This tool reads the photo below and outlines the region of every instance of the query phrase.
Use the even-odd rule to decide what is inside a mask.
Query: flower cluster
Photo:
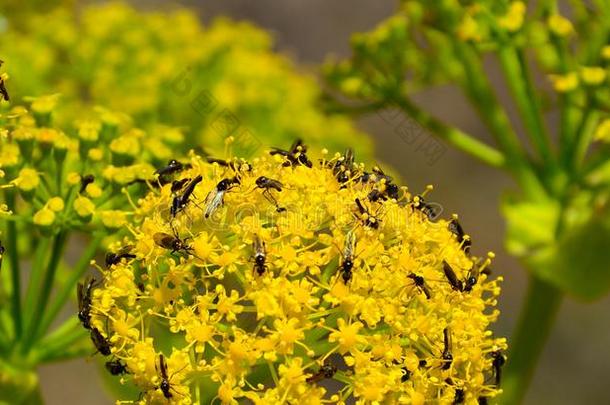
[[[315,78],[299,73],[288,58],[272,51],[272,40],[266,32],[246,22],[234,22],[220,17],[204,28],[194,12],[183,9],[165,13],[140,12],[122,3],[84,6],[78,16],[73,14],[75,7],[67,7],[29,17],[22,26],[10,26],[0,39],[3,60],[14,79],[15,97],[60,91],[71,104],[66,106],[64,115],[75,116],[83,104],[101,104],[116,111],[123,111],[134,117],[138,126],[147,128],[149,123],[157,121],[186,127],[188,146],[203,146],[207,151],[222,146],[225,136],[245,137],[250,148],[280,142],[283,136],[307,137],[312,146],[322,144],[342,148],[355,143],[370,157],[372,143],[343,117],[326,115],[316,106],[320,91]],[[253,152],[244,146],[242,153]]]
[[[154,178],[155,167],[174,158],[174,149],[180,149],[184,137],[178,128],[159,127],[147,133],[135,127],[127,116],[97,107],[87,118],[81,118],[65,129],[53,126],[52,118],[59,96],[54,95],[30,99],[30,108],[16,107],[3,113],[0,143],[0,167],[2,171],[2,187],[8,193],[18,194],[21,200],[7,208],[17,212],[11,220],[30,224],[53,233],[71,229],[83,229],[91,224],[99,229],[118,229],[126,225],[129,204],[121,188],[129,188],[132,192],[140,193],[146,188],[145,181]]]
[[[427,191],[415,196],[377,168],[367,172],[363,164],[356,163],[350,151],[330,157],[324,149],[321,160],[309,159],[305,146],[297,141],[289,150],[275,149],[248,162],[242,159],[204,159],[194,154],[176,170],[161,176],[167,184],[138,201],[129,227],[131,235],[113,245],[106,266],[97,266],[103,278],[99,286],[84,290],[84,326],[89,329],[94,344],[102,354],[108,355],[107,369],[113,374],[122,374],[122,382],[135,384],[142,393],[137,400],[149,403],[212,403],[235,404],[248,399],[256,404],[283,403],[345,403],[354,399],[359,403],[423,403],[432,398],[447,403],[484,402],[498,394],[500,368],[505,360],[506,339],[494,337],[489,327],[499,314],[495,308],[500,279],[488,279],[492,254],[482,259],[471,254],[472,244],[456,217],[439,220],[434,204],[425,201]]]
[[[512,49],[533,51],[556,93],[578,92],[579,105],[584,106],[594,100],[607,108],[610,98],[607,84],[608,68],[610,64],[610,44],[601,33],[605,31],[605,12],[574,4],[574,22],[561,14],[552,2],[542,2],[527,14],[525,1],[500,2],[494,1],[463,2],[459,1],[438,2],[434,4],[419,0],[403,0],[400,10],[381,24],[372,32],[354,35],[352,42],[354,54],[352,60],[329,66],[328,75],[337,88],[349,95],[367,98],[388,98],[401,87],[410,92],[415,91],[423,84],[458,83],[468,81],[471,73],[463,62],[471,57],[470,49],[480,54],[498,53],[501,58],[506,58]],[[572,48],[587,49],[573,54]],[[600,37],[591,44],[590,37]]]
[[[129,198],[144,195],[149,186],[145,182],[155,178],[155,167],[163,167],[181,147],[183,136],[178,129],[165,127],[145,132],[136,128],[125,115],[99,108],[69,125],[54,125],[53,116],[58,104],[58,96],[44,96],[30,99],[28,107],[8,107],[3,100],[0,115],[0,261],[3,279],[0,285],[0,315],[7,320],[0,328],[0,351],[6,355],[0,369],[2,376],[12,375],[10,368],[27,374],[40,363],[80,356],[89,352],[84,335],[73,318],[57,326],[55,322],[100,246],[119,236],[132,215]],[[75,248],[82,248],[80,260],[73,264],[64,258],[69,243]],[[15,383],[25,390],[37,385],[19,376]],[[0,400],[14,399],[9,389],[6,397],[4,388],[0,393]],[[5,87],[12,89],[10,81]]]

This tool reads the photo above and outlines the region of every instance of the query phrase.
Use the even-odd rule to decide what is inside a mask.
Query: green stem
[[[11,297],[11,309],[14,322],[15,341],[19,340],[22,334],[22,329],[21,290],[20,267],[18,252],[16,223],[8,220],[7,227],[7,247],[11,272],[11,282],[12,286]],[[11,190],[6,193],[7,204],[10,210],[15,211],[15,196],[14,191]]]
[[[50,239],[42,236],[37,242],[36,250],[30,273],[30,279],[27,288],[23,305],[23,311],[27,320],[29,314],[31,315],[33,308],[34,302],[41,287],[41,279],[44,273],[44,266],[47,256]]]
[[[65,231],[61,231],[54,238],[51,256],[45,275],[35,308],[27,328],[27,333],[24,339],[24,343],[22,349],[23,353],[27,353],[35,339],[38,329],[52,289],[54,284],[56,272],[61,259],[67,235]]]
[[[599,117],[599,113],[591,108],[587,108],[576,133],[572,148],[570,148],[570,153],[569,166],[573,171],[577,171],[581,165],[591,144],[595,128]]]
[[[507,84],[511,91],[514,100],[516,104],[525,127],[532,143],[545,165],[549,164],[554,160],[551,151],[549,138],[546,132],[536,92],[531,81],[530,74],[525,58],[522,51],[518,51],[512,47],[502,47],[498,54]]]
[[[492,134],[506,157],[506,167],[513,175],[527,196],[532,199],[537,200],[545,198],[546,193],[531,164],[517,136],[513,130],[510,122],[503,108],[499,103],[488,80],[480,58],[473,49],[465,44],[455,44],[456,52],[462,61],[466,76],[462,85],[471,103],[475,106],[480,117]]]
[[[36,338],[38,338],[46,332],[61,310],[73,292],[75,287],[79,280],[81,280],[89,265],[91,260],[94,256],[102,242],[104,235],[98,233],[89,244],[72,270],[69,278],[59,292],[49,308],[45,313],[40,324]]]
[[[418,107],[406,97],[396,97],[393,101],[404,111],[425,128],[453,147],[466,153],[486,164],[493,167],[500,168],[505,165],[505,158],[502,153],[458,129],[445,124],[428,113]]]
[[[520,404],[523,400],[533,376],[536,365],[546,342],[563,298],[563,294],[560,290],[540,279],[530,275],[528,291],[524,306],[521,310],[521,314],[516,331],[510,340],[510,350],[502,385],[503,393],[500,399],[502,404],[513,405]]]

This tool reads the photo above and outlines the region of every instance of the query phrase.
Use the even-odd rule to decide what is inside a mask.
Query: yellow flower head
[[[124,255],[102,272],[103,282],[93,293],[93,324],[107,329],[116,356],[125,360],[129,379],[140,389],[145,402],[167,398],[169,403],[200,402],[203,388],[206,394],[228,404],[250,400],[256,403],[322,403],[331,397],[333,402],[423,403],[427,399],[451,403],[462,394],[468,403],[498,394],[492,362],[506,349],[506,340],[494,337],[489,328],[498,315],[495,305],[501,279],[489,280],[488,267],[492,258],[477,258],[471,251],[471,241],[455,217],[441,219],[425,193],[413,196],[378,168],[368,172],[348,153],[319,161],[310,157],[305,146],[299,143],[288,150],[275,149],[248,162],[237,159],[207,161],[193,154],[189,160],[172,163],[178,169],[166,178],[166,184],[140,200],[129,220],[130,237],[114,247],[114,255]],[[181,395],[163,396],[161,358],[167,370],[167,383]],[[323,382],[334,378],[341,387],[329,393]],[[164,343],[170,334],[173,351]]]

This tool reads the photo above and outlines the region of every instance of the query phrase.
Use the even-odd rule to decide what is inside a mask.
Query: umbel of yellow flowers
[[[432,204],[396,185],[378,169],[366,172],[349,151],[330,158],[326,152],[321,160],[309,159],[304,146],[296,142],[290,150],[274,150],[249,162],[239,159],[217,160],[191,155],[190,160],[167,168],[149,194],[134,207],[134,222],[129,227],[131,235],[115,245],[101,272],[103,279],[98,287],[83,287],[85,323],[99,351],[107,353],[107,367],[113,374],[122,374],[122,382],[135,384],[142,393],[138,398],[124,398],[149,403],[237,403],[248,399],[256,404],[321,403],[403,403],[423,404],[427,400],[482,402],[498,394],[497,379],[506,344],[505,338],[494,338],[489,326],[499,316],[495,306],[499,291],[498,280],[488,280],[490,258],[478,258],[470,254],[470,241],[455,218],[438,220]]]

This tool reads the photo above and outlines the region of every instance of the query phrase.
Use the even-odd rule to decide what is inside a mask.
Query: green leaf
[[[557,223],[561,210],[558,202],[552,201],[535,202],[506,199],[503,204],[502,210],[507,222],[506,246],[508,251],[520,258],[534,275],[554,285],[563,291],[581,300],[590,301],[600,298],[610,291],[610,216],[607,209],[595,210],[591,194],[584,192],[572,197],[571,203],[564,211],[564,221],[560,237],[556,236]]]
[[[594,215],[588,222],[566,232],[564,237],[554,246],[536,255],[530,262],[534,267],[534,271],[544,279],[548,280],[568,293],[582,300],[593,301],[606,295],[610,290],[610,222]]]
[[[559,205],[556,201],[548,200],[542,202],[520,201],[509,199],[504,199],[502,206],[502,211],[507,222],[507,233],[505,242],[507,250],[512,254],[519,257],[531,255],[535,250],[546,247],[554,243],[555,239],[555,229],[559,214]]]

